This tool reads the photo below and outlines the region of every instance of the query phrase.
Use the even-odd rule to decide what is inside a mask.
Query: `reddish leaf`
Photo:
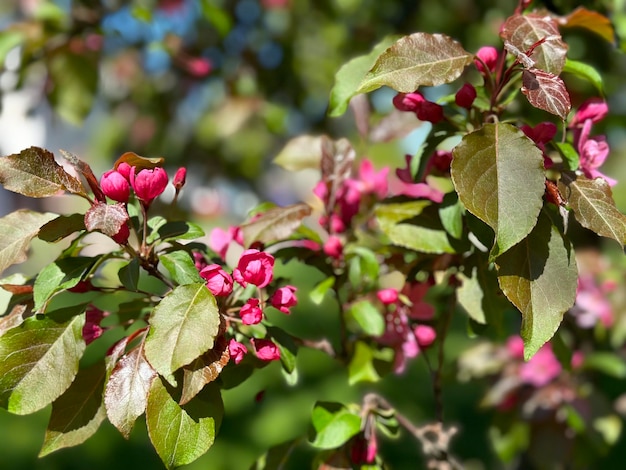
[[[200,392],[205,385],[217,379],[219,375],[230,359],[230,355],[227,341],[223,335],[216,340],[215,347],[183,368],[184,372],[182,391],[182,395],[179,402],[181,406],[187,403]]]
[[[571,103],[569,95],[564,83],[558,76],[538,69],[523,70],[523,86],[521,90],[531,104],[535,107],[559,116],[563,120],[565,121],[571,109]]]
[[[113,370],[107,384],[104,399],[108,418],[127,440],[137,418],[145,412],[148,394],[152,382],[157,375],[155,370],[149,364],[144,355],[143,342],[137,347],[133,349],[119,360]]]
[[[526,15],[514,15],[508,18],[502,27],[500,33],[501,38],[506,42],[507,41],[522,53],[526,53],[531,47],[541,40],[546,40],[536,48],[530,56],[535,62],[537,68],[557,75],[561,72],[565,64],[567,49],[567,45],[561,38],[556,21],[547,15],[533,14]]]
[[[128,222],[129,216],[123,203],[109,204],[98,202],[91,207],[85,214],[85,225],[88,231],[99,231],[109,236],[113,236],[117,234],[124,223]]]
[[[60,152],[63,157],[85,178],[96,198],[99,201],[105,202],[106,198],[99,185],[98,181],[93,172],[88,164],[80,159],[76,155],[61,149]]]
[[[24,320],[24,314],[26,310],[26,305],[16,305],[10,312],[9,314],[0,317],[0,337],[7,331],[22,324]]]
[[[18,153],[0,159],[0,183],[6,189],[29,197],[38,198],[48,197],[56,194],[60,191],[64,191],[85,196],[86,192],[81,182],[66,172],[56,161],[52,153],[44,149],[36,147],[31,147]]]
[[[301,224],[302,220],[310,214],[312,209],[308,204],[300,203],[285,207],[276,207],[265,212],[260,216],[252,221],[241,225],[242,232],[245,246],[248,247],[255,242],[259,242],[266,244],[279,240],[284,240]]]
[[[133,152],[126,152],[117,159],[114,165],[114,168],[117,169],[120,164],[124,162],[130,166],[136,168],[136,171],[140,171],[142,169],[151,169],[163,166],[164,158],[148,158],[140,156]]]
[[[567,27],[578,27],[586,29],[600,36],[608,42],[613,44],[615,41],[615,32],[610,20],[610,19],[597,12],[588,10],[583,7],[579,7],[567,16],[558,20],[560,24]]]

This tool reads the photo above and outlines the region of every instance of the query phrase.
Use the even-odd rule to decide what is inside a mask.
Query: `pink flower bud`
[[[266,286],[272,281],[273,275],[274,258],[270,254],[254,249],[249,249],[244,251],[240,258],[237,266],[233,272],[234,279],[244,287],[249,283],[261,288]]]
[[[183,62],[184,65],[190,75],[200,78],[204,77],[210,73],[213,68],[211,63],[207,58],[197,57],[193,58],[184,59]]]
[[[116,171],[122,175],[126,180],[130,182],[130,176],[134,171],[134,167],[131,167],[128,163],[124,162],[122,162],[118,165],[117,166]]]
[[[124,223],[116,234],[111,237],[115,242],[121,245],[126,245],[128,241],[130,234],[128,223]]]
[[[105,312],[91,305],[90,304],[85,313],[85,323],[83,327],[82,334],[86,344],[89,344],[103,334],[104,330],[100,325],[101,321],[109,314]]]
[[[244,325],[254,325],[260,323],[263,317],[263,313],[259,305],[259,299],[255,298],[251,298],[240,308],[240,316]]]
[[[458,106],[468,109],[470,109],[477,95],[476,89],[469,83],[465,83],[461,89],[456,93],[455,97],[455,101]]]
[[[496,66],[498,58],[498,52],[495,48],[490,46],[486,46],[479,49],[476,55],[480,60],[475,60],[474,62],[479,72],[484,74],[488,72],[493,72]],[[488,67],[488,71],[485,70],[483,63]]]
[[[382,289],[377,292],[377,297],[383,304],[387,305],[394,304],[398,299],[398,292],[396,289],[389,288],[385,289]]]
[[[249,341],[251,341],[257,357],[262,360],[267,361],[280,360],[280,352],[277,345],[270,340],[264,339],[257,339],[253,338]]]
[[[522,338],[519,336],[512,336],[507,339],[506,346],[506,351],[508,352],[509,356],[515,359],[522,359],[524,356],[524,344]]]
[[[429,346],[435,341],[436,337],[436,331],[431,326],[425,325],[419,325],[414,328],[414,332],[418,345],[423,349]]]
[[[608,113],[608,105],[602,98],[590,98],[581,105],[569,124],[570,128],[582,126],[586,120],[590,120],[594,123],[601,121]]]
[[[175,174],[173,181],[173,185],[177,192],[185,185],[186,181],[186,177],[187,171],[185,167],[180,167]]]
[[[154,199],[163,193],[168,183],[168,177],[166,172],[162,167],[157,167],[153,169],[143,169],[136,174],[133,172],[130,173],[130,183],[138,198],[146,204],[150,204]]]
[[[341,258],[343,250],[343,245],[341,241],[338,236],[331,235],[326,241],[323,246],[323,250],[325,254],[333,258],[337,259]]]
[[[437,124],[444,119],[443,107],[433,102],[427,101],[423,101],[417,110],[417,116],[419,120],[429,122],[433,124]]]
[[[418,92],[414,93],[408,93],[410,94],[401,93],[397,94],[393,99],[393,103],[394,107],[400,111],[411,112],[416,112],[419,107],[426,99]]]
[[[297,305],[297,298],[295,294],[297,290],[294,286],[289,285],[280,288],[276,290],[270,299],[270,304],[277,309],[286,314],[290,314],[290,307]]]
[[[351,460],[353,464],[361,465],[366,464],[373,464],[375,461],[378,447],[375,433],[372,433],[369,439],[366,439],[364,435],[360,434],[355,437],[352,443],[351,450]]]
[[[128,202],[130,191],[130,184],[122,174],[115,170],[109,170],[102,175],[100,182],[101,189],[107,197],[116,201],[124,203]]]
[[[205,267],[200,271],[200,276],[207,281],[207,287],[212,294],[216,296],[227,296],[232,292],[233,286],[233,280],[230,274],[228,274],[219,264],[212,264]]]
[[[230,357],[234,360],[235,364],[239,364],[243,359],[245,355],[248,351],[245,345],[241,343],[236,341],[235,339],[231,339],[228,346]]]

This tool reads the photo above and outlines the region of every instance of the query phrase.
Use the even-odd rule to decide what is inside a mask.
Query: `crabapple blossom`
[[[86,345],[88,345],[103,334],[104,328],[100,326],[101,321],[109,314],[92,305],[90,305],[85,312],[85,323],[82,330],[82,335]]]
[[[589,119],[593,124],[601,121],[608,113],[608,105],[603,99],[595,97],[587,100],[580,106],[569,124],[570,128],[580,127]]]
[[[166,172],[163,168],[157,167],[153,169],[142,169],[136,175],[134,171],[130,173],[130,182],[133,189],[138,198],[143,202],[148,205],[157,197],[163,193],[168,183],[168,177]]]
[[[326,241],[323,246],[323,250],[325,254],[333,258],[337,259],[341,258],[343,250],[343,244],[340,239],[340,238],[334,235],[330,235]]]
[[[605,136],[597,136],[591,137],[589,136],[592,124],[592,120],[586,120],[582,129],[577,135],[576,142],[580,159],[579,165],[580,169],[587,178],[593,179],[599,177],[604,178],[610,186],[614,186],[618,182],[607,176],[597,169],[602,166],[608,156],[610,150],[607,142]]]
[[[216,296],[225,296],[231,294],[233,287],[233,280],[230,274],[228,274],[219,264],[212,264],[203,268],[200,272],[201,277],[206,280],[207,287],[212,294]]]
[[[561,373],[562,369],[561,364],[553,353],[550,343],[545,343],[531,359],[521,364],[519,371],[519,376],[522,381],[536,387],[541,387],[552,381]]]
[[[234,360],[235,364],[239,364],[243,359],[245,355],[248,351],[245,345],[239,342],[234,339],[230,339],[228,346],[230,357]]]
[[[263,313],[259,305],[260,301],[256,298],[251,298],[240,308],[240,316],[244,325],[254,325],[260,323],[263,317]]]
[[[275,343],[267,339],[263,339],[251,338],[250,341],[258,358],[265,361],[271,361],[280,359],[280,351]]]
[[[476,54],[477,59],[474,62],[479,72],[484,74],[488,72],[493,72],[496,66],[499,54],[496,48],[490,46],[486,46],[479,49]],[[485,65],[487,66],[488,70],[485,70]]]
[[[295,294],[297,290],[295,286],[287,285],[276,290],[269,300],[270,304],[275,308],[286,314],[290,314],[290,307],[297,305],[297,298]]]
[[[128,181],[122,174],[115,170],[109,170],[102,175],[100,182],[100,187],[106,196],[118,202],[126,203],[128,201],[130,193],[130,186]]]
[[[457,92],[455,95],[455,103],[459,106],[467,109],[471,108],[473,103],[477,96],[477,92],[473,85],[469,83],[465,83]]]
[[[255,285],[260,288],[267,286],[272,280],[273,274],[274,259],[272,255],[255,249],[249,249],[244,251],[240,258],[237,266],[233,272],[233,278],[244,287],[249,283]]]
[[[243,242],[243,236],[240,227],[232,226],[225,231],[219,227],[214,228],[209,235],[209,247],[223,259],[225,259],[230,243],[234,241],[242,246]]]

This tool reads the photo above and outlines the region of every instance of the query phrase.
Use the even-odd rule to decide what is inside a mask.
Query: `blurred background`
[[[283,205],[307,199],[319,176],[313,172],[289,174],[271,162],[290,138],[304,134],[351,138],[358,150],[380,165],[401,166],[406,149],[416,150],[415,140],[367,145],[359,139],[352,111],[339,118],[327,117],[328,98],[337,70],[351,58],[366,53],[388,34],[445,33],[460,41],[470,53],[485,45],[501,46],[497,29],[517,4],[511,0],[141,0],[127,2],[114,0],[5,0],[0,3],[0,153],[7,156],[33,145],[46,148],[58,155],[62,148],[89,162],[97,176],[108,169],[121,154],[129,150],[146,157],[164,157],[170,176],[180,166],[188,166],[188,181],[181,200],[182,209],[207,228],[239,222],[259,201],[268,200]],[[301,379],[294,389],[283,384],[278,367],[270,366],[256,374],[254,380],[225,393],[227,416],[215,447],[189,469],[235,470],[248,468],[264,449],[302,434],[306,429],[313,401],[359,399],[363,390],[346,388],[342,369],[318,352],[301,351]],[[27,417],[15,417],[0,409],[0,469],[161,468],[141,423],[127,442],[108,423],[84,445],[37,459],[49,410]],[[536,4],[563,16],[582,4],[610,17],[617,31],[615,46],[581,29],[563,34],[570,47],[569,58],[589,63],[602,74],[611,115],[593,129],[596,134],[606,134],[613,153],[602,171],[621,181],[626,175],[626,58],[626,9],[624,0],[579,2],[555,0]],[[491,412],[476,408],[485,387],[458,383],[448,391],[446,413],[465,431],[453,450],[466,462],[475,462],[474,468],[498,468],[486,437]],[[430,386],[415,386],[429,380],[424,364],[417,360],[406,374],[386,382],[385,393],[415,421],[431,419],[434,413]],[[22,206],[69,213],[76,200],[34,201],[0,190],[0,217]],[[311,334],[316,324],[332,320],[332,305],[316,306],[303,301],[296,313],[306,319],[298,327]],[[398,469],[419,467],[419,450],[409,441],[388,458]],[[599,92],[590,84],[564,75],[575,106]],[[375,117],[390,110],[393,93],[383,88],[370,97]],[[451,362],[468,340],[461,322],[448,357]],[[621,182],[613,189],[620,209],[626,212],[626,184]],[[529,108],[528,121],[535,124],[546,119],[545,114]],[[304,444],[297,448],[305,463],[309,455]],[[311,285],[320,280],[311,272]],[[410,396],[396,391],[415,390]],[[282,269],[307,269],[287,265]]]

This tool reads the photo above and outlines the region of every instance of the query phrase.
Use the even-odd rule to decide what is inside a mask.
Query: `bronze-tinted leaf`
[[[123,203],[109,204],[99,202],[91,206],[85,215],[85,227],[90,231],[99,231],[109,236],[113,236],[117,234],[124,223],[128,222],[129,216]]]
[[[615,41],[615,32],[610,19],[603,15],[597,12],[588,10],[584,7],[579,7],[564,18],[559,19],[560,24],[567,27],[578,27],[586,29],[600,36],[608,42],[613,44]]]
[[[523,70],[523,86],[521,90],[531,104],[535,107],[559,116],[562,120],[566,120],[571,108],[571,103],[569,94],[562,79],[555,75],[538,69]]]
[[[321,154],[321,136],[303,135],[294,138],[287,142],[278,155],[274,158],[273,163],[274,163],[289,171],[299,171],[305,169],[313,169],[317,170],[320,168]]]
[[[577,175],[572,172],[563,172],[558,183],[560,192],[567,200],[574,213],[576,220],[584,227],[602,236],[614,239],[623,246],[626,244],[626,216],[617,209],[613,198],[611,189],[607,182],[602,178],[589,179],[581,175]]]
[[[143,169],[151,169],[162,166],[165,160],[161,157],[155,158],[149,158],[140,156],[133,152],[124,152],[116,161],[113,168],[117,169],[121,162],[127,163],[130,167],[135,167],[137,172]]]
[[[504,42],[508,41],[518,50],[525,54],[534,45],[543,40],[545,41],[537,47],[530,56],[535,63],[537,68],[559,76],[564,66],[568,47],[561,37],[556,20],[547,15],[533,14],[522,15],[517,14],[508,18],[500,30],[500,35]]]
[[[243,234],[244,246],[248,247],[257,241],[266,244],[281,240],[288,238],[291,234],[301,223],[304,218],[311,214],[312,208],[307,204],[303,203],[300,203],[285,207],[277,207],[269,210],[253,220],[240,226]]]
[[[182,394],[179,403],[181,406],[187,403],[200,392],[205,385],[217,379],[230,358],[228,343],[223,335],[216,339],[214,348],[198,358],[191,363],[183,368],[184,373],[182,389]]]
[[[435,86],[451,82],[460,76],[466,66],[472,63],[473,55],[463,49],[459,43],[448,36],[440,34],[430,34],[420,32],[402,38],[380,55],[372,68],[364,78],[357,92],[362,93],[372,91],[383,86],[387,86],[399,92],[408,93],[414,92],[421,86]]]
[[[106,201],[105,196],[100,187],[98,181],[89,165],[78,157],[72,153],[61,149],[60,152],[63,157],[83,176],[89,185],[97,200],[102,202]]]
[[[60,191],[67,191],[74,194],[87,195],[80,181],[68,173],[56,162],[53,154],[47,150],[37,147],[31,147],[18,153],[0,159],[0,183],[6,189],[29,197],[38,198],[48,197],[56,194]]]

